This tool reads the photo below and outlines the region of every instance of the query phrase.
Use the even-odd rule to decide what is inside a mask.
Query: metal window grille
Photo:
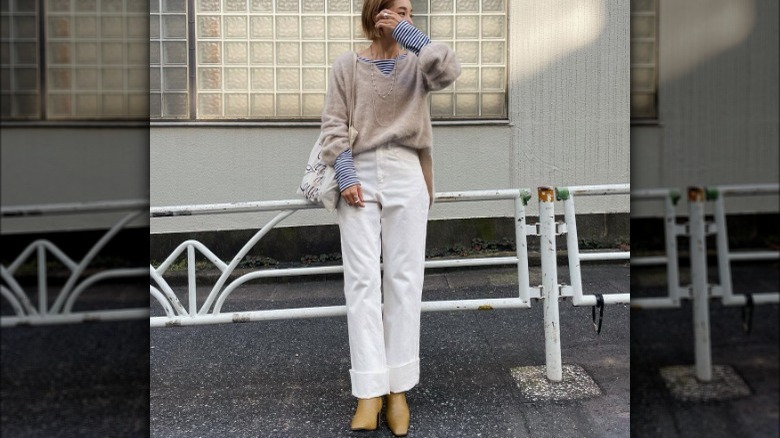
[[[199,120],[230,119],[275,119],[294,120],[319,119],[324,102],[330,67],[337,56],[346,51],[359,51],[368,46],[360,25],[361,0],[190,0],[187,4],[193,11],[152,11],[152,104],[152,118],[169,119],[185,117],[183,108],[189,106],[181,95],[186,81],[177,81],[174,90],[165,78],[166,69],[182,69],[175,77],[183,77],[187,63],[169,61],[164,57],[165,43],[188,43],[195,78],[189,85],[189,98],[195,100],[190,115]],[[431,95],[431,110],[433,118],[444,119],[506,118],[507,13],[505,0],[414,0],[414,24],[435,41],[446,43],[455,49],[463,66],[461,78],[452,86]],[[162,17],[174,13],[182,16],[189,13],[194,26],[189,40],[176,36]],[[176,100],[179,111],[166,111],[166,99]],[[182,18],[169,18],[175,27],[187,22]]]
[[[632,0],[630,13],[631,19],[630,51],[631,55],[631,85],[630,110],[632,119],[652,119],[657,117],[657,91],[658,71],[657,67],[658,51],[657,46],[658,24],[658,0]]]

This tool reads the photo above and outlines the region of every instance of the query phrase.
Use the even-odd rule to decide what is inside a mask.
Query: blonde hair
[[[373,41],[382,38],[378,30],[375,26],[375,22],[374,20],[377,14],[382,10],[391,8],[394,4],[396,0],[365,0],[363,6],[361,18],[362,29],[364,34],[368,39]]]

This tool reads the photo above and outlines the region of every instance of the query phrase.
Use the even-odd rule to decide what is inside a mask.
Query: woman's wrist
[[[336,179],[341,192],[350,187],[360,183],[357,177],[351,152],[351,149],[345,149],[337,158],[334,164],[334,168],[336,173]]]
[[[408,50],[418,55],[421,49],[430,43],[430,38],[407,21],[401,21],[394,30],[392,34],[393,37],[397,42]]]

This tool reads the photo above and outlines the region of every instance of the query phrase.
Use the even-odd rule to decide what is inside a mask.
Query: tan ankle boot
[[[407,435],[410,422],[410,411],[406,399],[405,393],[391,393],[387,395],[387,407],[385,416],[388,426],[393,434],[398,437],[402,437]]]
[[[355,431],[362,430],[376,430],[378,426],[380,413],[382,408],[382,397],[374,397],[376,398],[364,399],[358,399],[358,402],[356,410],[351,422],[351,430]]]

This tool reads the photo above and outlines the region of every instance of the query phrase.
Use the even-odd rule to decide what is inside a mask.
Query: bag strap
[[[352,86],[352,91],[350,95],[348,119],[348,128],[352,128],[353,124],[352,122],[354,110],[355,101],[356,83],[356,75],[358,58],[357,54],[353,52],[353,63]]]

